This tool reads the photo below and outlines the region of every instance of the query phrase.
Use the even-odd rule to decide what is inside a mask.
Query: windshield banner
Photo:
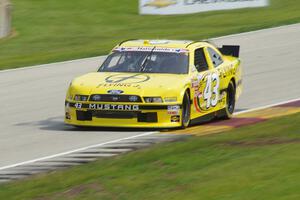
[[[154,47],[156,48],[150,47],[118,47],[114,49],[114,51],[125,52],[152,52],[150,51],[157,52],[174,53],[188,53],[188,50],[186,49],[174,48],[170,48]]]
[[[261,7],[269,5],[269,0],[140,0],[139,6],[140,14],[163,15],[184,14],[202,12],[217,10],[225,10],[242,8]]]

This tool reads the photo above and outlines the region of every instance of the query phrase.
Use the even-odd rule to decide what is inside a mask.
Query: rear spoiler
[[[224,55],[236,57],[239,57],[240,50],[240,46],[234,45],[223,45],[222,48],[218,48],[220,52]]]

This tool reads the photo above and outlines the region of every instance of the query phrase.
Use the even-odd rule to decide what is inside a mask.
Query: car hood
[[[108,94],[112,91],[120,91],[124,94],[134,94],[144,96],[168,96],[178,94],[188,83],[188,74],[181,75],[173,74],[162,74],[128,73],[122,73],[100,72],[93,72],[95,73],[90,73],[77,78],[72,81],[71,89],[74,91],[71,93],[82,94]]]

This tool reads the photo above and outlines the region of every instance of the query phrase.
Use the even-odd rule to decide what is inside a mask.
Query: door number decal
[[[205,87],[203,96],[205,101],[206,101],[206,108],[209,109],[210,107],[214,107],[217,105],[219,96],[219,87],[220,83],[219,76],[215,73],[208,75],[207,78],[206,86]]]

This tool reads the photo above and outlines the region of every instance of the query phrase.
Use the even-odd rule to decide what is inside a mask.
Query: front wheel
[[[190,123],[191,106],[189,94],[186,91],[183,99],[182,108],[182,113],[181,128],[184,129],[188,127]]]

